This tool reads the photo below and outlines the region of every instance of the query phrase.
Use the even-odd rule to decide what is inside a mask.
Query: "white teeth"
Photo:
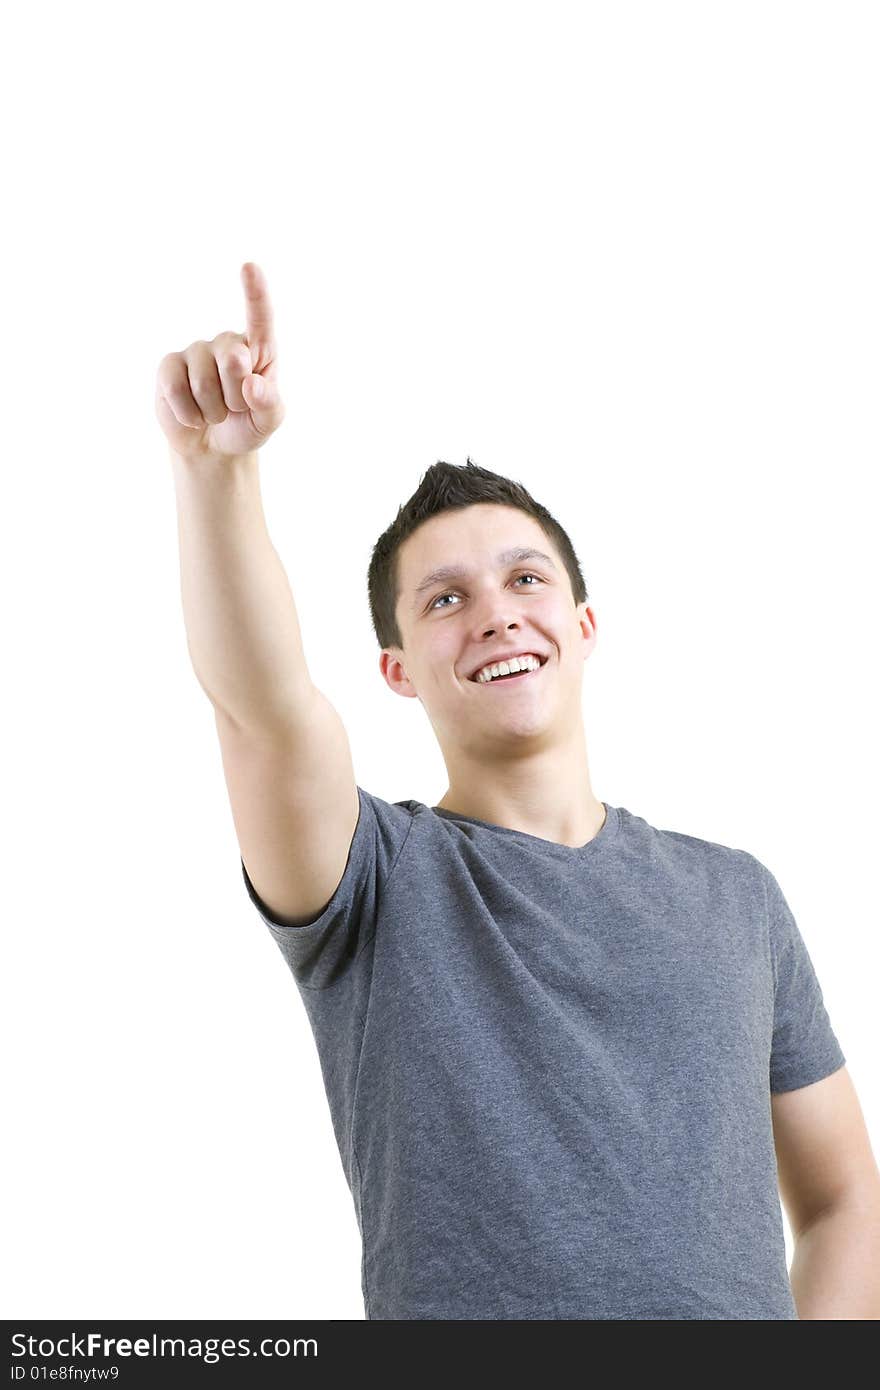
[[[497,676],[513,673],[522,670],[533,670],[538,668],[541,663],[535,656],[529,655],[519,658],[514,658],[507,662],[502,662],[482,668],[473,679],[481,683],[487,683]]]

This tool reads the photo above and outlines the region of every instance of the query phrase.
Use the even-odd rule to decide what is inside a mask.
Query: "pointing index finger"
[[[267,346],[273,344],[274,324],[271,302],[269,298],[267,282],[262,270],[254,262],[248,262],[243,265],[241,274],[244,288],[246,305],[246,334],[250,347]]]

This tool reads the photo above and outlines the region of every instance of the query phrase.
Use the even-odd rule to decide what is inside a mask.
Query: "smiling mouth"
[[[484,688],[495,686],[510,685],[537,677],[547,663],[548,657],[539,658],[540,665],[536,668],[505,675],[500,675],[489,681],[479,681],[475,676],[468,678],[471,682],[479,685]]]

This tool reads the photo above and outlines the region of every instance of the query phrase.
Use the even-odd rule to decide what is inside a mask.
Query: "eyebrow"
[[[467,577],[468,571],[464,565],[455,564],[440,567],[427,574],[415,588],[416,603],[424,592],[438,584],[445,583],[451,580]],[[556,570],[556,566],[550,556],[535,548],[518,546],[502,552],[496,557],[497,566],[502,566],[531,559],[539,559],[548,565],[551,569]]]

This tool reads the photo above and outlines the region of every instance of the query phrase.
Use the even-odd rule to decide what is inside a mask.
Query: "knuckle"
[[[210,345],[210,349],[217,360],[224,359],[235,353],[236,349],[246,350],[242,335],[229,331],[218,334]]]
[[[217,356],[218,369],[231,375],[243,376],[250,372],[250,359],[245,349],[239,350],[229,350]]]
[[[183,379],[177,376],[166,381],[164,385],[165,393],[170,399],[179,400],[186,398],[189,394],[189,390]]]

